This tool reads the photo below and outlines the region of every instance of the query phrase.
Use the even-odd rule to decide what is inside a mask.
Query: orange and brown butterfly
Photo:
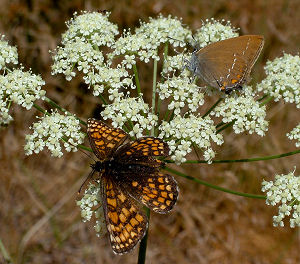
[[[176,182],[172,176],[159,172],[165,164],[157,157],[166,157],[169,153],[168,145],[159,138],[149,137],[142,137],[127,143],[124,142],[129,138],[128,134],[121,129],[113,128],[98,120],[94,119],[88,119],[87,126],[87,132],[92,149],[99,161],[91,165],[94,172],[99,172],[99,176],[102,201],[106,224],[113,252],[117,254],[123,254],[131,251],[144,236],[148,225],[148,219],[142,207],[144,205],[156,212],[161,213],[168,213],[176,203],[178,195],[178,187]]]

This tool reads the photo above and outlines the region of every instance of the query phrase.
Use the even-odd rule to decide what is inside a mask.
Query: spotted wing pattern
[[[178,187],[177,183],[173,177],[167,174],[160,173],[156,168],[151,174],[146,174],[140,173],[146,170],[135,165],[132,170],[126,173],[121,173],[124,180],[122,186],[126,188],[132,197],[141,202],[149,208],[158,213],[167,213],[172,210],[177,200],[178,196]]]
[[[126,144],[119,148],[117,152],[116,152],[114,156],[121,162],[124,163],[135,163],[135,161],[144,161],[151,160],[152,157],[156,157],[161,156],[165,157],[169,155],[169,149],[168,144],[163,141],[162,139],[151,137],[143,137],[131,142]]]
[[[90,144],[96,156],[102,161],[107,160],[118,147],[120,145],[125,141],[128,136],[122,129],[113,128],[98,120],[90,118],[87,122],[87,133],[89,137]]]
[[[137,204],[135,200],[130,197],[127,193],[122,191],[120,187],[115,182],[110,179],[108,175],[104,176],[101,180],[104,215],[106,216],[106,222],[112,249],[117,254],[129,253],[143,237],[147,228],[148,221],[146,216],[142,209]]]

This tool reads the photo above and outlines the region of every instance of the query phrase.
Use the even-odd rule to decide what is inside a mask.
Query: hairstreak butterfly
[[[193,52],[190,60],[186,66],[193,74],[198,76],[211,86],[219,89],[227,94],[230,94],[232,90],[241,88],[243,84],[247,82],[250,72],[262,49],[264,42],[263,36],[257,35],[245,35],[238,37],[232,38],[213,43]]]

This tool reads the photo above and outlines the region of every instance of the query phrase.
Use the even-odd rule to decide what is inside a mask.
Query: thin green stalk
[[[167,167],[163,168],[168,172],[173,173],[179,176],[187,179],[198,183],[208,187],[212,188],[216,190],[221,191],[232,194],[249,198],[262,199],[266,199],[266,196],[239,192],[228,189],[218,186],[214,185],[199,179],[193,177],[185,174],[173,169]]]
[[[133,68],[135,79],[137,90],[138,96],[140,96],[141,92],[140,82],[139,81],[138,72],[136,64],[133,64]]]
[[[218,105],[223,99],[224,98],[219,98],[217,102],[209,108],[207,112],[201,117],[204,118]]]
[[[1,252],[3,257],[7,264],[13,263],[11,258],[4,245],[2,242],[1,238],[0,240],[0,252]]]
[[[217,134],[221,132],[223,130],[233,125],[236,120],[235,118],[234,120],[228,123],[216,131]]]
[[[104,97],[103,98],[102,94],[99,94],[99,96],[104,105],[107,105],[108,104]]]
[[[138,259],[138,264],[143,264],[145,263],[146,255],[147,244],[148,232],[148,227],[145,234],[145,235],[141,241],[140,243]],[[148,224],[150,221],[150,209],[146,207],[144,209],[146,213],[148,220]]]
[[[157,64],[158,64],[156,59],[154,59],[154,63],[153,76],[153,80],[152,97],[152,114],[155,114],[156,100],[156,91],[157,75]],[[154,135],[154,127],[152,127],[151,131],[151,135]]]
[[[38,105],[34,103],[33,104],[33,105],[37,110],[46,115],[49,115],[50,117],[50,113],[49,113],[44,109]]]
[[[266,104],[275,98],[272,97],[274,96],[269,96],[268,98],[261,103],[260,102],[260,106],[262,106]]]
[[[259,161],[276,159],[294,155],[300,153],[300,149],[295,151],[290,152],[274,155],[261,157],[245,159],[241,159],[223,160],[214,160],[210,163],[225,163],[244,162],[252,162]],[[208,163],[208,161],[204,160],[188,160],[183,164],[191,164],[204,163]],[[174,161],[170,160],[165,160],[165,162],[170,163],[174,163]]]

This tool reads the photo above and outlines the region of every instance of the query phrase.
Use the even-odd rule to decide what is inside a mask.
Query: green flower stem
[[[228,189],[218,186],[214,185],[199,179],[193,177],[185,174],[173,169],[167,167],[163,168],[168,172],[173,173],[179,176],[187,179],[198,183],[211,188],[228,193],[232,194],[249,198],[262,199],[266,199],[266,196],[239,192]]]
[[[1,252],[5,262],[6,263],[8,264],[13,263],[11,258],[4,245],[2,242],[1,238],[0,241],[0,252]]]
[[[218,105],[223,99],[224,98],[219,98],[217,102],[209,108],[207,112],[201,117],[204,118]]]
[[[269,160],[281,158],[294,155],[300,153],[300,149],[294,151],[280,154],[276,155],[260,157],[255,158],[243,159],[222,160],[213,160],[212,163],[226,163],[245,162],[252,162],[265,160]],[[188,160],[183,164],[191,164],[204,163],[208,163],[208,161],[202,160]],[[170,160],[165,160],[165,162],[170,163],[174,163],[174,161]]]
[[[71,113],[62,107],[60,106],[52,100],[50,98],[46,97],[45,98],[45,102],[46,102],[57,109],[63,112],[69,114],[67,115],[72,115],[72,113]],[[83,121],[75,116],[76,119],[80,121],[79,122],[83,125],[86,126],[86,122]]]
[[[234,119],[234,120],[226,124],[216,131],[217,134],[221,132],[223,130],[229,127],[230,127],[235,123],[236,119]]]
[[[46,115],[50,116],[50,113],[49,113],[44,109],[38,105],[34,103],[33,104],[33,105],[37,110]]]
[[[107,105],[108,104],[104,97],[103,98],[102,94],[99,94],[99,96],[104,105]]]
[[[149,226],[146,231],[145,235],[141,241],[140,243],[139,250],[138,260],[138,264],[143,264],[145,263],[146,255],[147,244],[148,232],[148,231]],[[144,209],[146,213],[148,220],[148,224],[150,221],[150,209],[146,207],[144,207]]]
[[[268,96],[266,100],[264,100],[261,104],[260,102],[260,106],[262,106],[266,104],[275,98],[272,97],[274,96]]]
[[[153,76],[153,80],[152,97],[152,114],[155,114],[156,102],[156,91],[157,75],[157,60],[154,59],[154,63]],[[151,131],[151,135],[154,136],[154,127],[152,127]]]
[[[140,96],[141,92],[140,82],[139,81],[138,72],[136,64],[133,64],[133,68],[135,79],[137,90],[138,96]]]

